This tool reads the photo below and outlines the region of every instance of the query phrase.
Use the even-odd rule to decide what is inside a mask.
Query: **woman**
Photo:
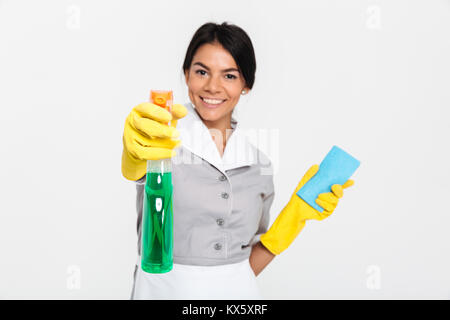
[[[309,219],[322,220],[333,212],[344,188],[352,184],[351,180],[342,186],[334,185],[331,193],[320,194],[316,202],[324,208],[324,213],[317,212],[294,193],[318,171],[318,165],[312,166],[301,180],[289,202],[268,231],[269,213],[274,196],[273,179],[268,158],[249,142],[237,127],[237,121],[231,116],[241,96],[249,93],[253,86],[255,78],[256,62],[252,43],[245,31],[235,25],[206,23],[197,30],[188,47],[183,67],[190,100],[186,105],[174,104],[171,113],[150,103],[143,103],[133,108],[126,121],[123,140],[122,172],[125,178],[137,182],[138,235],[140,244],[142,207],[146,169],[146,161],[173,157],[174,258],[173,270],[164,274],[146,274],[140,267],[140,257],[137,264],[132,299],[256,299],[260,297],[255,278],[273,258],[289,246]],[[175,154],[174,148],[179,146],[181,140],[181,146]]]

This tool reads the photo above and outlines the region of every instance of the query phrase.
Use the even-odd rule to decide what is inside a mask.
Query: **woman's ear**
[[[251,90],[247,87],[244,87],[242,91],[241,92],[242,95],[245,95],[249,93],[250,91]]]

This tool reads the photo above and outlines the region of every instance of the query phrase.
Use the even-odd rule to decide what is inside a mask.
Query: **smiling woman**
[[[255,80],[256,62],[253,46],[249,37],[241,28],[224,23],[220,26],[213,23],[207,23],[197,30],[188,48],[183,66],[190,99],[195,106],[197,111],[205,124],[209,129],[214,128],[221,132],[222,137],[226,137],[225,131],[231,128],[231,118],[232,112],[239,100],[241,94],[247,94],[252,88]]]
[[[220,43],[214,43],[212,44],[206,44],[199,48],[194,57],[192,67],[185,71],[186,80],[189,90],[189,96],[191,100],[196,106],[197,110],[207,126],[216,128],[225,126],[231,122],[231,114],[240,97],[241,91],[249,90],[246,86],[245,80],[241,75],[232,56]]]
[[[133,131],[132,139],[127,139],[127,129],[124,134],[124,141],[131,141],[124,146],[125,177],[138,177],[137,184],[138,234],[141,234],[142,199],[144,193],[146,152],[167,150],[166,154],[176,155],[172,150],[179,144],[170,138],[179,136],[181,141],[177,161],[173,161],[173,202],[174,222],[173,269],[169,273],[156,275],[144,272],[137,263],[133,299],[258,299],[260,296],[255,277],[275,256],[259,242],[259,238],[268,228],[270,208],[274,197],[273,183],[270,161],[236,129],[237,123],[232,114],[241,97],[252,89],[255,79],[256,61],[251,41],[245,31],[235,25],[206,23],[196,31],[187,50],[183,66],[190,102],[183,106],[175,104],[172,109],[172,114],[165,114],[163,109],[147,104],[140,104],[129,119],[128,130],[139,129]],[[172,127],[164,125],[173,116]],[[129,167],[133,171],[133,175],[125,175]],[[146,119],[147,126],[134,125],[144,123],[141,117]],[[179,160],[193,158],[192,162],[187,163]],[[261,174],[263,165],[268,174]],[[245,156],[249,154],[255,154],[250,158]],[[143,167],[134,171],[134,167]],[[245,150],[239,149],[242,144]]]
[[[185,71],[186,82],[188,86],[190,99],[194,104],[205,125],[211,130],[212,134],[219,133],[220,137],[214,137],[220,154],[222,155],[226,144],[227,135],[225,130],[231,130],[231,116],[234,109],[239,100],[241,94],[250,90],[247,85],[232,56],[220,43],[216,42],[212,44],[204,44],[199,48],[194,56],[191,69]]]
[[[194,35],[188,48],[183,66],[190,102],[184,105],[174,104],[171,113],[153,104],[143,103],[134,108],[127,120],[124,133],[124,148],[122,165],[124,176],[131,180],[137,179],[138,233],[140,237],[146,165],[146,160],[161,159],[175,156],[174,148],[181,142],[171,138],[179,137],[182,143],[172,167],[173,187],[173,269],[165,274],[146,273],[140,266],[140,258],[136,267],[133,298],[140,299],[257,299],[261,298],[255,277],[279,254],[291,244],[305,225],[306,220],[322,220],[333,212],[343,194],[342,189],[352,184],[332,185],[332,192],[320,194],[315,203],[324,208],[324,215],[304,202],[296,193],[318,170],[319,165],[313,165],[304,175],[288,203],[268,230],[270,209],[274,199],[273,172],[271,162],[237,127],[237,121],[231,116],[241,96],[252,89],[255,78],[256,63],[252,44],[248,36],[241,28],[225,23],[221,24],[207,23],[199,28]]]

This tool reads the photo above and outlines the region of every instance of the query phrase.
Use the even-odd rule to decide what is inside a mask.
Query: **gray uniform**
[[[185,105],[188,110],[188,116],[179,120],[177,128],[181,135],[182,145],[177,151],[177,155],[172,159],[173,163],[172,177],[173,181],[174,243],[173,250],[175,263],[181,264],[210,266],[229,264],[243,261],[249,257],[252,245],[258,242],[260,235],[266,232],[269,224],[269,213],[274,197],[273,174],[271,163],[265,155],[249,142],[245,136],[237,127],[237,121],[232,120],[233,132],[228,140],[223,157],[221,157],[209,132],[190,103]],[[138,215],[137,226],[139,238],[138,249],[140,255],[141,223],[145,180],[145,176],[136,182],[137,192],[136,206]]]

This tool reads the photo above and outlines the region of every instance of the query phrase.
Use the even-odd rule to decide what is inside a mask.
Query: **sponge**
[[[318,171],[296,194],[312,207],[320,212],[324,212],[324,209],[318,205],[315,201],[319,194],[324,193],[331,192],[331,186],[335,184],[343,185],[352,175],[360,165],[360,162],[352,156],[337,146],[333,146],[332,148],[320,164]]]

